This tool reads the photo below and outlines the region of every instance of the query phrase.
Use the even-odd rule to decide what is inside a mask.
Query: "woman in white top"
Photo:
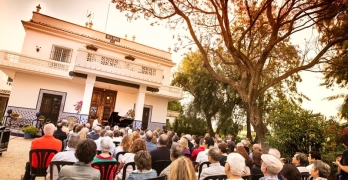
[[[129,135],[125,135],[122,140],[120,144],[118,144],[120,145],[116,147],[114,153],[114,154],[115,159],[118,152],[129,152],[132,145],[132,137]],[[120,161],[121,158],[119,158],[123,155],[121,155],[118,157]]]
[[[238,153],[230,153],[227,158],[225,166],[225,172],[227,176],[228,180],[243,180],[243,178],[241,177],[246,166],[244,157]]]
[[[130,149],[130,153],[126,153],[123,157],[118,159],[120,159],[120,165],[118,170],[119,172],[117,176],[118,179],[122,179],[123,170],[123,166],[128,163],[130,162],[134,162],[134,158],[135,154],[136,153],[142,150],[145,151],[147,151],[146,145],[144,141],[141,139],[139,138],[135,140],[134,141]],[[126,170],[126,175],[125,180],[133,170],[132,166],[128,166]]]

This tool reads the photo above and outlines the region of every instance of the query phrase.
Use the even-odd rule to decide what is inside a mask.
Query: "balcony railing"
[[[27,56],[17,53],[6,51],[0,51],[0,61],[2,66],[7,66],[13,68],[17,68],[26,70],[30,70],[40,72],[62,76],[68,76],[70,65],[69,63],[65,63],[52,60],[47,60],[35,58]]]
[[[170,97],[174,97],[176,99],[181,99],[182,97],[182,88],[177,87],[173,86],[166,86],[162,85],[159,89],[159,92],[156,92],[156,94]]]
[[[149,82],[158,84],[162,83],[163,73],[163,69],[156,67],[135,62],[128,60],[124,60],[97,53],[88,52],[84,50],[80,49],[78,57],[76,61],[77,66],[85,67],[98,70],[115,74],[122,76],[130,77],[135,79]]]

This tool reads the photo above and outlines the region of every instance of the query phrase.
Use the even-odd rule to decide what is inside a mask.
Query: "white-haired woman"
[[[243,156],[238,153],[230,153],[227,158],[225,166],[225,172],[227,176],[228,179],[232,180],[243,180],[242,175],[244,173],[246,165],[245,164],[245,160]]]
[[[92,163],[101,162],[116,162],[116,159],[108,153],[114,148],[114,145],[112,139],[108,136],[104,137],[101,137],[100,144],[101,154],[95,156],[92,162]],[[117,170],[116,167],[112,170],[112,172],[110,176],[111,177],[110,180],[112,180],[113,174],[116,173]],[[98,169],[96,165],[94,168]]]

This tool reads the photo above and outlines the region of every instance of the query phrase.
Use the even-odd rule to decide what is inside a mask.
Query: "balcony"
[[[75,70],[82,72],[87,70],[88,71],[90,70],[95,71],[99,74],[103,73],[102,75],[106,77],[120,79],[127,82],[141,84],[145,84],[157,87],[160,87],[162,83],[163,73],[163,68],[155,67],[150,65],[142,64],[128,60],[118,59],[118,58],[105,55],[98,53],[91,52],[83,49],[79,49],[78,54],[75,65]]]
[[[153,92],[153,94],[158,94],[156,95],[172,98],[174,100],[178,100],[182,99],[182,88],[177,87],[173,86],[166,86],[162,85],[159,89],[159,92]]]
[[[11,69],[15,69],[19,71],[23,71],[30,72],[45,74],[67,78],[70,78],[68,73],[71,68],[72,70],[72,66],[68,63],[61,62],[52,60],[47,60],[35,58],[12,52],[0,50],[0,67],[8,68]]]

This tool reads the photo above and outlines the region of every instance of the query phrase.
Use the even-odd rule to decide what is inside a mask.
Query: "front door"
[[[91,102],[89,117],[89,123],[92,124],[94,119],[98,119],[99,124],[100,123],[107,122],[109,117],[114,110],[116,99],[117,92],[116,91],[106,90],[107,89],[94,88],[93,91]]]
[[[45,122],[48,120],[52,121],[50,122],[52,123],[56,123],[58,119],[62,98],[62,96],[61,95],[57,95],[45,93],[43,93],[42,100],[40,108],[40,112],[45,118]]]
[[[144,107],[143,109],[142,124],[142,129],[144,130],[148,128],[148,124],[150,115],[150,108],[148,107]]]

